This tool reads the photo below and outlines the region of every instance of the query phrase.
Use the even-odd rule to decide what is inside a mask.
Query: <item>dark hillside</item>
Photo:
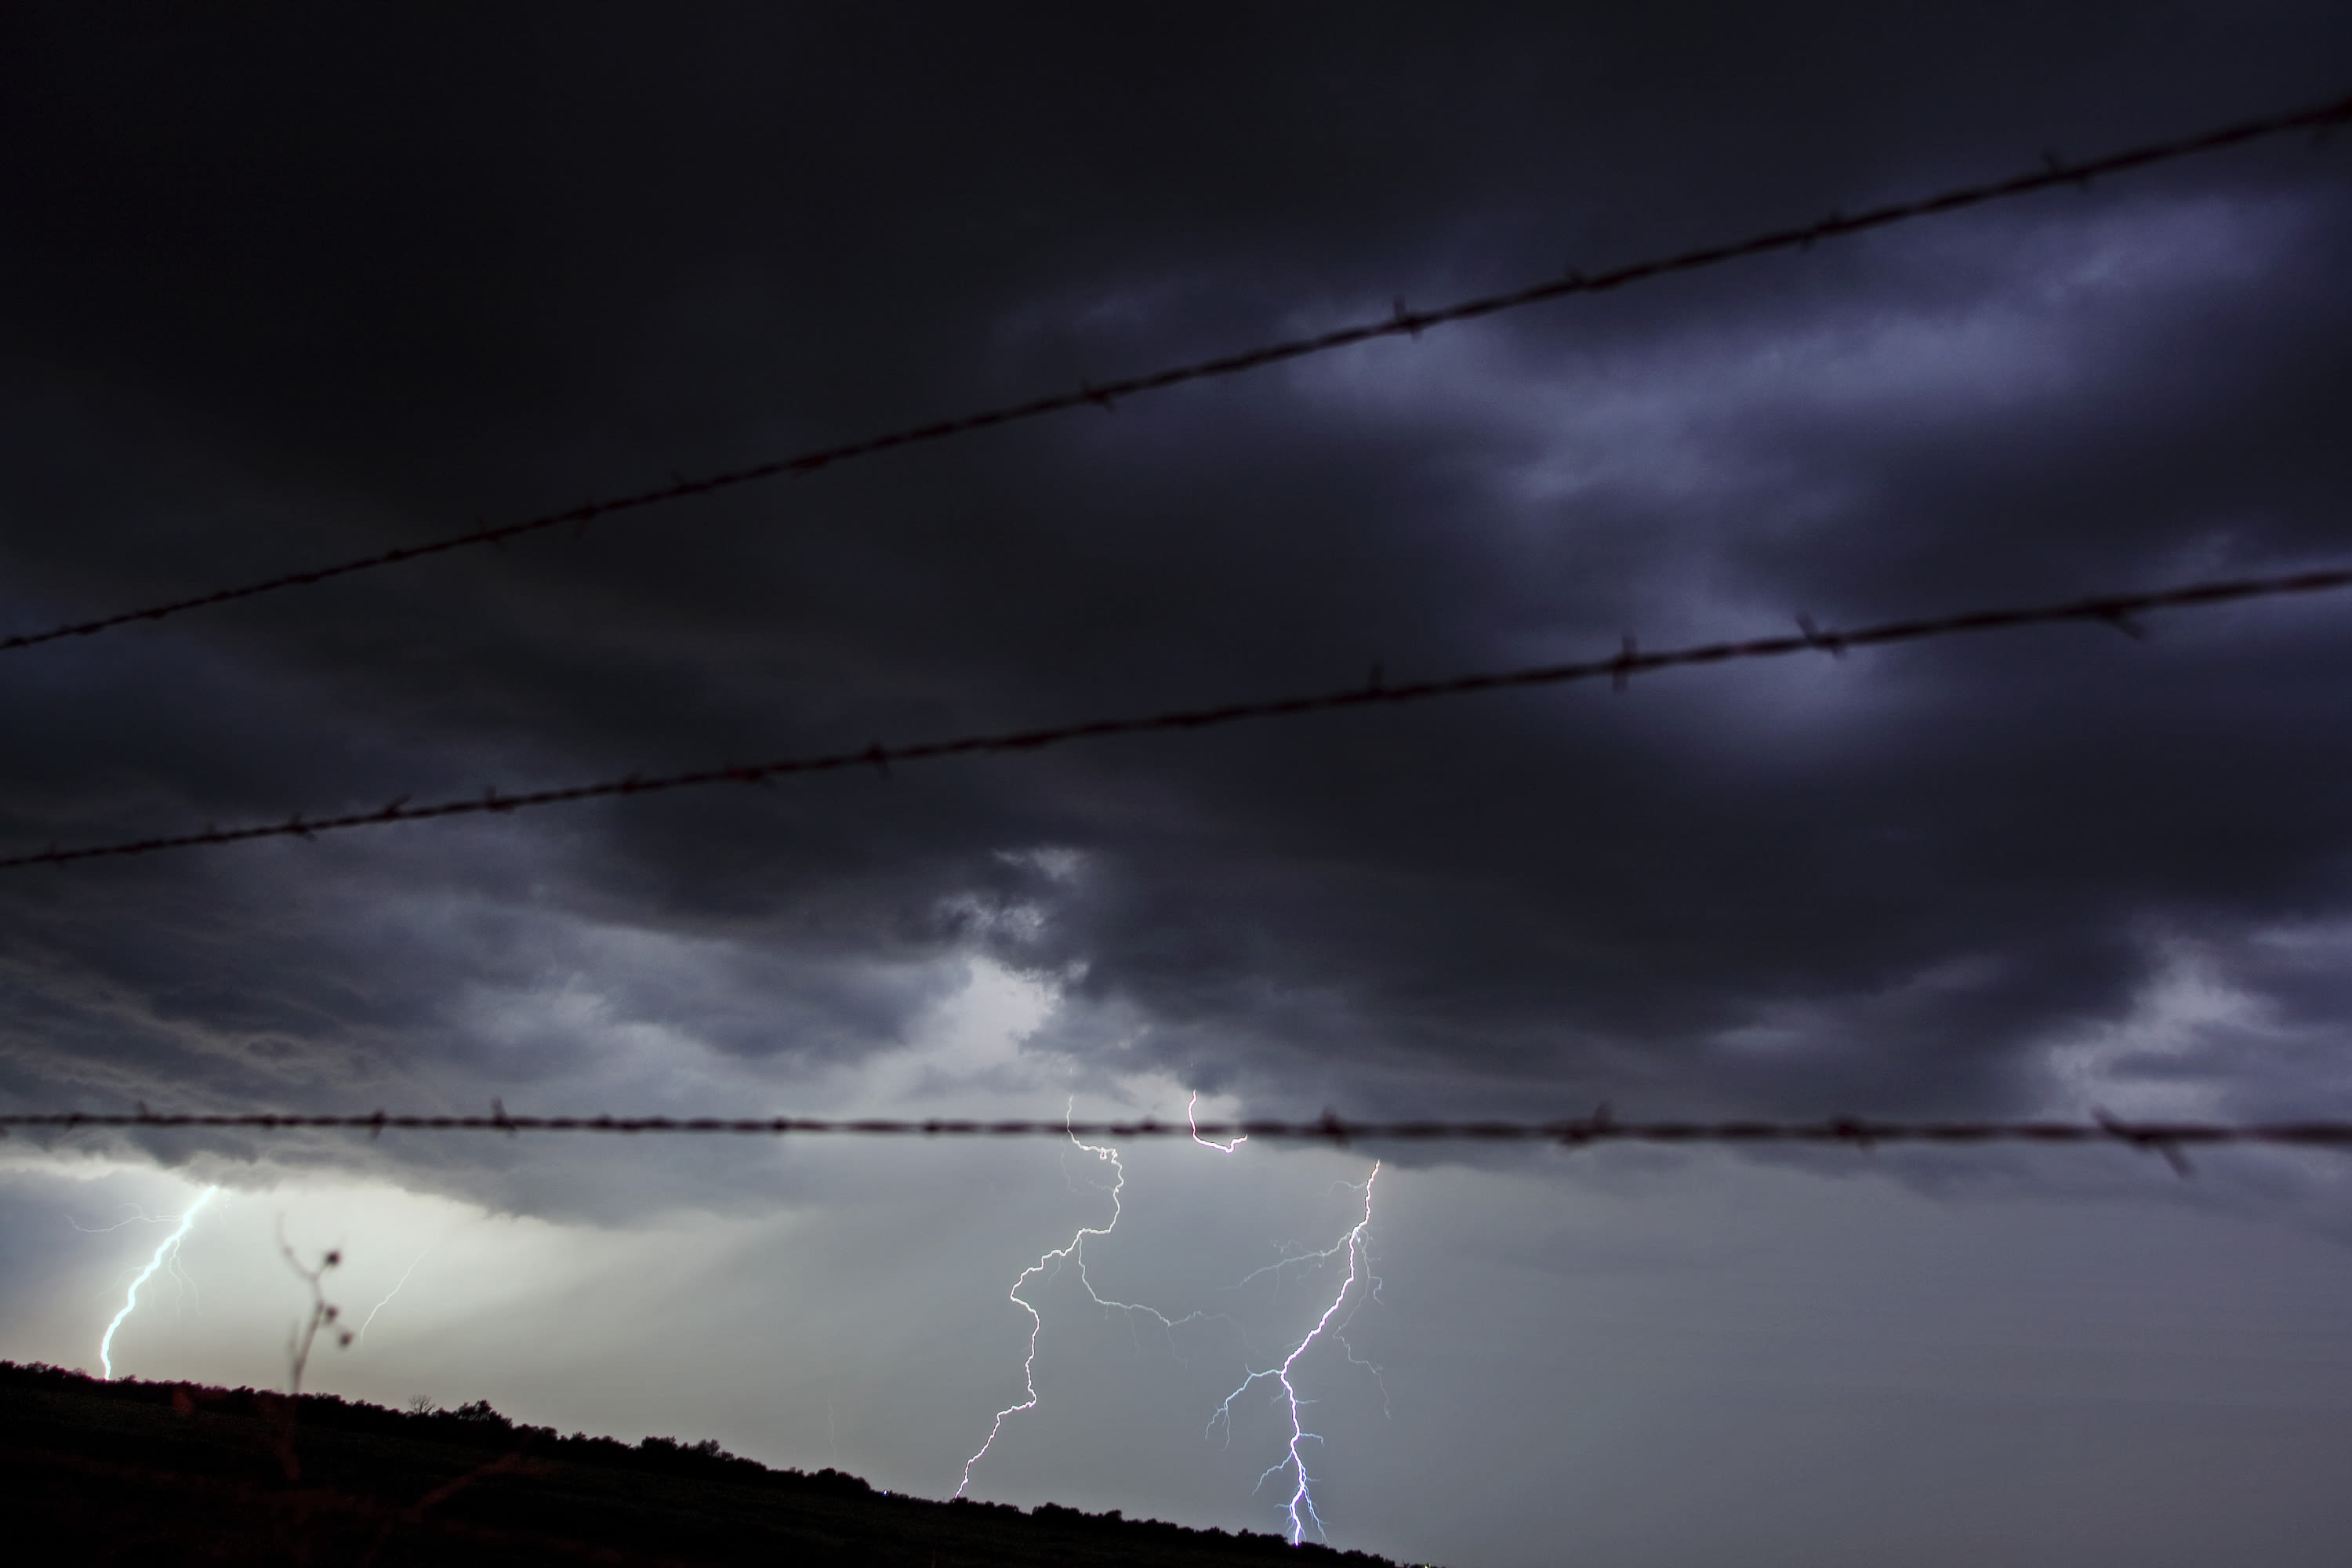
[[[69,1371],[0,1362],[0,1475],[18,1539],[48,1539],[78,1562],[432,1564],[576,1563],[996,1565],[1055,1563],[1197,1564],[1299,1561],[1377,1566],[1384,1560],[1309,1545],[1294,1551],[1277,1537],[1203,1531],[1043,1505],[1035,1509],[884,1496],[853,1475],[772,1469],[718,1449],[651,1437],[637,1446],[514,1425],[484,1404],[429,1414],[404,1413],[335,1398],[131,1381],[106,1384]]]

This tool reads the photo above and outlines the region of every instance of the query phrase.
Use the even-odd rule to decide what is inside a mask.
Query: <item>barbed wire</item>
[[[1851,649],[1961,634],[2074,622],[2105,623],[2137,637],[2137,616],[2155,612],[2261,598],[2335,591],[2352,585],[2352,567],[2332,567],[2286,574],[2193,583],[2159,590],[1887,622],[1844,631],[1827,629],[1801,615],[1796,634],[1643,651],[1629,633],[1616,655],[1596,659],[1471,673],[1429,680],[1386,685],[1377,668],[1368,685],[1334,690],[892,746],[875,742],[867,747],[646,777],[643,775],[501,795],[493,788],[481,795],[411,806],[404,795],[376,809],[316,817],[298,814],[283,822],[23,853],[0,858],[0,870],[289,837],[298,837],[427,819],[488,814],[728,784],[765,784],[782,777],[871,767],[887,775],[890,764],[973,755],[1035,751],[1077,742],[1158,731],[1195,731],[1253,720],[1421,701],[1482,692],[1610,679],[1622,689],[1633,675],[1667,668],[1822,652],[1839,658]]]
[[[2084,187],[2098,178],[2298,132],[2324,132],[2352,119],[2352,95],[2338,100],[2074,163],[2047,153],[2039,167],[2015,175],[1763,233],[1587,273],[1573,269],[1559,277],[1423,310],[1410,310],[1401,299],[1389,317],[982,410],[540,515],[126,611],[0,638],[0,652],[17,650],[412,562],[785,476],[808,474],[857,458],[1088,406],[1110,409],[1120,399],[1244,373],[1383,338],[1420,336],[1421,331],[1574,296],[1605,292],[1654,279],[1697,270],[2067,185]]]
[[[1559,1144],[1572,1147],[1614,1143],[1670,1144],[1981,1145],[1998,1143],[2059,1145],[2119,1143],[2179,1159],[2184,1150],[2232,1144],[2352,1149],[2352,1121],[2327,1120],[2274,1122],[2132,1121],[2098,1112],[2091,1120],[1892,1121],[1844,1116],[1809,1121],[1694,1120],[1620,1121],[1605,1106],[1584,1117],[1543,1121],[1349,1120],[1329,1111],[1312,1121],[1254,1119],[1208,1121],[925,1118],[719,1117],[514,1115],[495,1100],[490,1114],[250,1112],[0,1112],[0,1136],[7,1130],[70,1131],[84,1129],[170,1129],[289,1132],[305,1131],[432,1131],[997,1139],[1061,1136],[1135,1141],[1180,1138],[1330,1143],[1469,1142]]]

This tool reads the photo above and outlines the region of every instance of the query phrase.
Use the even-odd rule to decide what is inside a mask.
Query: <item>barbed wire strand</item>
[[[2286,574],[2193,583],[2159,590],[1887,622],[1847,631],[1826,629],[1800,615],[1797,634],[1644,651],[1629,634],[1618,653],[1602,658],[1474,673],[1416,682],[1385,683],[1378,671],[1364,687],[893,746],[877,742],[860,748],[646,777],[641,775],[501,795],[497,791],[415,806],[403,795],[373,810],[315,817],[298,813],[285,822],[171,835],[0,857],[0,871],[286,837],[298,837],[421,820],[488,814],[730,784],[765,784],[782,777],[871,767],[886,774],[892,764],[973,755],[1035,751],[1077,742],[1158,731],[1195,731],[1253,720],[1402,704],[1510,689],[1559,685],[1607,678],[1622,689],[1634,675],[1668,668],[1820,652],[1842,658],[1848,650],[1962,634],[2074,622],[2098,623],[2139,635],[2137,616],[2161,611],[2352,587],[2352,567],[2332,567]]]
[[[1178,1137],[1345,1144],[1370,1142],[1543,1142],[1575,1147],[1612,1143],[1672,1144],[1980,1145],[1997,1143],[2058,1145],[2118,1143],[2163,1154],[2178,1165],[2184,1150],[2238,1144],[2352,1150],[2352,1121],[2324,1120],[2277,1122],[2131,1121],[2101,1113],[2087,1121],[2030,1120],[1897,1121],[1843,1116],[1811,1121],[1619,1121],[1604,1107],[1585,1117],[1549,1121],[1355,1121],[1328,1111],[1313,1121],[1244,1119],[1220,1121],[1045,1119],[591,1116],[513,1115],[496,1100],[489,1115],[274,1112],[0,1112],[0,1130],[72,1131],[83,1129],[170,1129],[287,1132],[306,1131],[431,1131],[998,1139],[1070,1136],[1135,1141]]]
[[[2032,171],[1889,205],[1588,273],[1571,269],[1560,277],[1421,311],[1399,302],[1391,316],[1321,332],[917,426],[510,522],[477,528],[436,540],[87,620],[0,638],[0,652],[17,650],[383,568],[785,476],[809,474],[846,461],[1092,405],[1110,410],[1119,400],[1199,381],[1231,376],[1382,338],[1402,336],[1578,295],[1597,294],[1659,278],[1814,244],[2065,185],[2088,186],[2092,180],[2298,132],[2324,132],[2352,119],[2352,95],[2325,103],[2077,162],[2049,155]]]

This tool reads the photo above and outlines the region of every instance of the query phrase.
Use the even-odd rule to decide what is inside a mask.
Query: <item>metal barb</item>
[[[2099,1126],[2111,1136],[2145,1152],[2152,1152],[2161,1156],[2178,1177],[2186,1180],[2193,1176],[2193,1169],[2188,1158],[2176,1141],[2159,1130],[2135,1126],[2120,1121],[2103,1110],[2095,1110],[2094,1116]]]
[[[2105,611],[2099,617],[2103,622],[2131,639],[2144,642],[2149,639],[2147,628],[2126,609],[2114,608]]]
[[[1848,1115],[1832,1119],[1830,1129],[1832,1135],[1850,1143],[1866,1152],[1874,1152],[1877,1137],[1876,1131],[1869,1123]]]
[[[1839,634],[1822,631],[1809,614],[1801,613],[1793,617],[1807,643],[1842,659],[1846,654],[1846,639]]]
[[[1635,635],[1628,632],[1623,634],[1621,652],[1612,663],[1612,683],[1613,690],[1622,694],[1629,689],[1630,678],[1640,654]]]
[[[1570,1121],[1560,1125],[1558,1141],[1562,1144],[1570,1147],[1581,1147],[1608,1136],[1612,1129],[1612,1113],[1609,1102],[1603,1101],[1597,1106],[1590,1117],[1580,1121]]]

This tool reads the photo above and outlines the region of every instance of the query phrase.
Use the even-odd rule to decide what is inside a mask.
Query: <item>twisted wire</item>
[[[783,777],[871,767],[887,775],[891,764],[1021,752],[1122,735],[1202,730],[1247,721],[1358,708],[1388,707],[1482,692],[1609,679],[1622,689],[1636,673],[1820,651],[1839,658],[1850,649],[2063,622],[2104,624],[2137,635],[2137,617],[2154,612],[2338,590],[2352,584],[2352,567],[2331,567],[2285,574],[2198,582],[2158,590],[1893,621],[1849,630],[1826,629],[1801,616],[1794,634],[1645,651],[1628,635],[1617,654],[1595,659],[1472,673],[1388,685],[1378,676],[1363,687],[892,746],[876,742],[863,748],[649,776],[639,775],[502,795],[497,791],[413,806],[404,795],[373,810],[314,817],[297,813],[287,821],[21,853],[0,858],[0,870],[291,837],[300,837],[421,820],[488,814],[730,784],[765,784]]]
[[[2179,1165],[2186,1150],[2240,1144],[2352,1150],[2352,1121],[2330,1120],[2247,1123],[2184,1121],[2131,1121],[2101,1113],[2087,1121],[2016,1120],[1901,1121],[1845,1116],[1807,1121],[1619,1121],[1604,1107],[1587,1116],[1543,1121],[1349,1120],[1328,1111],[1311,1121],[1246,1119],[1217,1121],[1051,1119],[723,1117],[513,1115],[496,1100],[488,1115],[278,1112],[0,1112],[0,1130],[72,1131],[83,1129],[164,1129],[291,1132],[307,1131],[426,1131],[992,1139],[1069,1136],[1134,1141],[1169,1138],[1246,1139],[1344,1145],[1359,1142],[1550,1143],[1572,1148],[1617,1143],[1696,1145],[1828,1144],[1866,1149],[1882,1145],[1977,1146],[2001,1143],[2052,1146],[2115,1143],[2161,1154]]]
[[[1091,405],[1109,409],[1119,400],[1199,381],[1231,376],[1382,338],[1403,336],[1577,295],[1601,293],[1661,277],[1688,272],[2068,185],[2303,131],[2320,134],[2352,118],[2352,96],[2074,163],[2048,154],[2039,167],[2007,177],[1698,247],[1589,273],[1579,271],[1420,311],[1399,303],[1388,317],[955,416],[534,516],[113,614],[0,637],[0,652],[18,650],[343,577],[785,476],[809,474],[847,461]]]

